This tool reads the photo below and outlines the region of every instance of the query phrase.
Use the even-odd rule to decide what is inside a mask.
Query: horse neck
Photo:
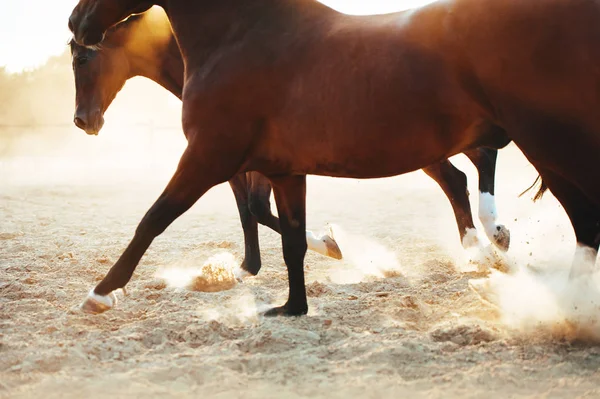
[[[328,18],[341,14],[315,0],[216,0],[206,1],[166,0],[165,9],[178,40],[183,58],[187,61],[203,63],[212,53],[219,52],[228,45],[240,43],[240,41],[260,43],[266,46],[289,39],[291,33],[314,34],[314,30],[324,18]],[[196,27],[191,31],[191,26]]]
[[[142,76],[152,80],[166,89],[180,99],[182,98],[184,67],[183,60],[174,36],[170,33],[166,43],[164,38],[159,38],[151,33],[151,30],[147,30],[147,34],[144,34],[143,25],[135,38],[128,43],[126,48],[132,76]],[[144,51],[145,48],[149,48],[153,51]]]

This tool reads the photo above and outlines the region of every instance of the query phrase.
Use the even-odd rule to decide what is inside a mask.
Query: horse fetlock
[[[279,307],[274,307],[264,312],[264,317],[272,317],[283,316],[287,317],[307,315],[308,311],[308,306],[306,303],[298,304],[291,304],[289,302],[284,305]]]
[[[239,283],[243,282],[243,279],[249,276],[256,275],[256,273],[254,274],[248,271],[248,270],[245,265],[245,261],[240,267],[234,270],[234,276]]]
[[[88,294],[86,298],[80,306],[81,310],[86,313],[97,314],[102,313],[113,308],[117,303],[117,298],[113,291],[107,295],[100,295],[95,293],[93,288]]]
[[[487,192],[479,192],[479,210],[478,215],[480,220],[484,226],[490,225],[494,224],[497,218],[497,212],[495,200],[495,196]]]
[[[239,268],[240,272],[238,273],[244,273],[248,275],[256,276],[259,272],[262,266],[261,258],[259,253],[258,256],[252,256],[246,255]]]
[[[463,235],[462,240],[462,244],[463,248],[467,249],[472,248],[477,248],[481,246],[481,242],[479,238],[477,230],[474,228],[466,228]]]

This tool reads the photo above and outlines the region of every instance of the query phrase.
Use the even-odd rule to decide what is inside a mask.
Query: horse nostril
[[[74,124],[79,128],[83,130],[85,130],[86,126],[86,122],[82,119],[78,117],[75,117],[74,120]]]

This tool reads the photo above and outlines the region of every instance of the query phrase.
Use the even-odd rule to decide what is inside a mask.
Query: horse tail
[[[548,189],[547,185],[544,182],[540,175],[538,175],[538,176],[532,185],[521,193],[519,196],[520,197],[535,187],[538,183],[539,181],[539,188],[537,192],[534,196],[533,198],[533,202],[535,202],[542,198],[545,193]]]

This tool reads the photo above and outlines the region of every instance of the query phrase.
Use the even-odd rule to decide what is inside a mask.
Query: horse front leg
[[[305,315],[308,311],[308,307],[305,287],[304,268],[304,259],[307,249],[306,232],[306,176],[290,176],[271,178],[280,220],[284,261],[287,267],[289,286],[289,294],[287,302],[283,306],[270,309],[264,315],[269,316],[294,316]]]
[[[215,185],[227,180],[232,176],[225,173],[220,173],[219,162],[208,162],[200,155],[195,152],[193,146],[189,144],[180,160],[177,170],[165,189],[158,199],[147,212],[139,224],[131,241],[121,256],[104,278],[95,288],[90,291],[87,298],[81,305],[82,310],[91,313],[100,313],[112,308],[115,304],[114,290],[125,287],[132,275],[141,258],[154,239],[159,235],[178,217],[186,211],[207,191]]]
[[[476,166],[479,176],[479,210],[478,215],[487,236],[490,241],[503,251],[508,251],[510,244],[510,231],[506,226],[496,223],[497,217],[497,211],[495,197],[495,173],[498,150],[482,147],[474,150],[468,151],[464,153],[472,162]]]
[[[253,275],[257,275],[261,267],[261,261],[258,230],[258,219],[251,211],[249,192],[250,183],[246,177],[246,173],[241,173],[228,180],[234,194],[239,214],[244,236],[244,258],[236,277],[240,279],[247,273]]]
[[[454,166],[450,161],[446,160],[439,163],[423,168],[424,172],[438,183],[446,195],[453,209],[462,244],[465,249],[479,245],[476,229],[474,225],[470,204],[467,186],[467,178],[465,174]]]

